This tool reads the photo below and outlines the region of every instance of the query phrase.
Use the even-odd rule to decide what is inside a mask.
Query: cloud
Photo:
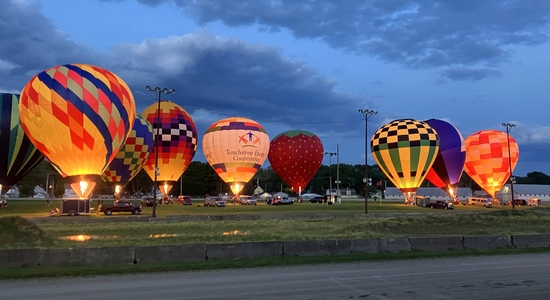
[[[451,68],[453,69],[448,69],[441,72],[441,75],[446,78],[456,81],[478,81],[487,77],[498,77],[501,75],[501,71],[490,69],[482,69],[460,68]]]
[[[324,0],[313,1],[301,0],[258,0],[254,1],[182,0],[163,0],[181,6],[190,18],[202,25],[213,22],[220,21],[229,26],[259,25],[264,30],[286,28],[297,38],[319,39],[327,43],[333,48],[340,49],[356,54],[365,54],[410,68],[431,68],[455,66],[497,65],[510,59],[511,53],[507,47],[513,45],[539,45],[549,41],[550,5],[549,1],[536,1],[464,0],[460,1],[450,0],[429,1],[387,0],[356,1]],[[158,5],[162,0],[138,0],[147,5]]]

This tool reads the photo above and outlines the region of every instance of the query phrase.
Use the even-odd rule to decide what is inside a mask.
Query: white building
[[[416,193],[417,196],[423,196],[428,197],[435,200],[450,200],[450,196],[443,189],[432,187],[419,187]],[[392,200],[404,200],[404,196],[402,192],[398,188],[394,187],[387,187],[385,193],[385,199]],[[470,188],[458,188],[457,195],[458,200],[465,201],[471,196],[471,192]]]
[[[543,202],[550,201],[550,185],[523,184],[513,184],[514,194],[514,199],[521,199],[538,198]],[[507,184],[497,193],[497,197],[504,201],[508,201],[511,200],[511,189],[509,184]]]

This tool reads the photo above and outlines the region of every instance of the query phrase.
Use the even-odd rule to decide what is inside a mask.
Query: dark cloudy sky
[[[510,132],[520,145],[520,158],[516,173],[520,176],[532,171],[550,172],[550,43],[550,1],[544,0],[360,0],[54,0],[0,0],[0,91],[19,93],[26,82],[35,74],[54,65],[69,63],[90,63],[112,70],[130,84],[140,112],[154,101],[154,96],[143,89],[146,85],[175,88],[177,93],[168,98],[183,106],[194,118],[201,136],[209,125],[219,119],[235,115],[251,118],[261,123],[271,137],[290,129],[310,130],[320,137],[327,151],[335,151],[338,143],[341,163],[364,164],[364,120],[358,112],[358,108],[378,110],[378,114],[369,120],[369,137],[377,128],[394,119],[411,118],[422,120],[437,118],[449,121],[459,129],[464,137],[483,129],[505,130],[500,123],[511,122],[518,125]],[[205,161],[200,147],[195,159]],[[369,164],[375,163],[369,153]]]

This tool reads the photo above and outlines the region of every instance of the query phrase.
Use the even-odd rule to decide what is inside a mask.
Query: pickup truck
[[[102,212],[106,215],[112,215],[113,212],[130,212],[135,215],[138,215],[142,210],[142,205],[135,205],[131,203],[128,201],[120,201],[120,200],[110,205],[100,205],[98,211]]]

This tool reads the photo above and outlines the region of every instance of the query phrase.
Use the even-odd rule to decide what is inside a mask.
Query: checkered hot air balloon
[[[132,127],[136,111],[132,93],[124,81],[115,74],[103,68],[84,64],[68,64],[53,67],[37,74],[23,88],[19,105],[21,124],[26,134],[35,146],[62,175],[66,176],[78,196],[85,199],[91,192],[96,183],[90,180],[98,179],[108,165],[114,158],[126,139]]]
[[[471,135],[465,139],[466,153],[466,157],[464,170],[472,179],[492,197],[495,197],[495,193],[500,190],[510,176],[510,161],[513,170],[517,164],[519,157],[519,147],[515,140],[510,136],[510,157],[508,154],[508,135],[504,132],[493,130],[482,130]]]
[[[447,192],[452,198],[456,197],[456,193],[458,184],[462,175],[466,155],[464,141],[463,137],[458,130],[451,124],[443,120],[431,119],[426,121],[437,133],[440,141],[439,146],[439,150],[435,160],[426,177],[431,183]]]
[[[405,197],[406,202],[409,203],[414,199],[415,194],[433,163],[439,150],[439,137],[435,130],[430,127],[426,122],[410,119],[399,119],[391,122],[379,128],[372,137],[371,142],[371,152],[377,164],[394,185],[402,191]]]
[[[0,181],[1,191],[0,195],[3,195],[11,186],[15,184],[25,176],[45,158],[34,146],[25,134],[20,124],[18,107],[19,99],[19,94],[0,93]]]
[[[270,144],[268,159],[272,168],[286,183],[290,185],[293,191],[301,194],[301,192],[315,175],[322,163],[324,150],[323,145],[319,137],[309,131],[301,130],[291,130],[282,133],[273,138]]]
[[[208,162],[224,182],[230,185],[234,195],[239,195],[243,187],[254,175],[264,162],[268,155],[270,144],[269,138],[264,128],[258,123],[250,119],[239,117],[232,117],[217,121],[208,128],[203,138],[202,145],[205,157]]]
[[[156,152],[158,148],[158,170],[157,179],[161,192],[165,195],[169,192],[173,185],[179,178],[187,168],[191,162],[196,152],[198,139],[198,133],[194,122],[190,115],[180,106],[170,101],[162,100],[160,104],[160,121],[158,117],[157,103],[152,104],[141,113],[153,126],[153,135],[160,129],[157,145],[147,161],[144,168],[151,179],[154,180],[155,174]]]
[[[136,114],[135,121],[129,135],[124,144],[117,154],[114,160],[109,165],[101,177],[103,181],[118,186],[119,189],[123,188],[126,184],[134,178],[143,167],[153,150],[154,146],[153,128],[149,121],[139,114]],[[120,190],[115,192],[117,195]]]

